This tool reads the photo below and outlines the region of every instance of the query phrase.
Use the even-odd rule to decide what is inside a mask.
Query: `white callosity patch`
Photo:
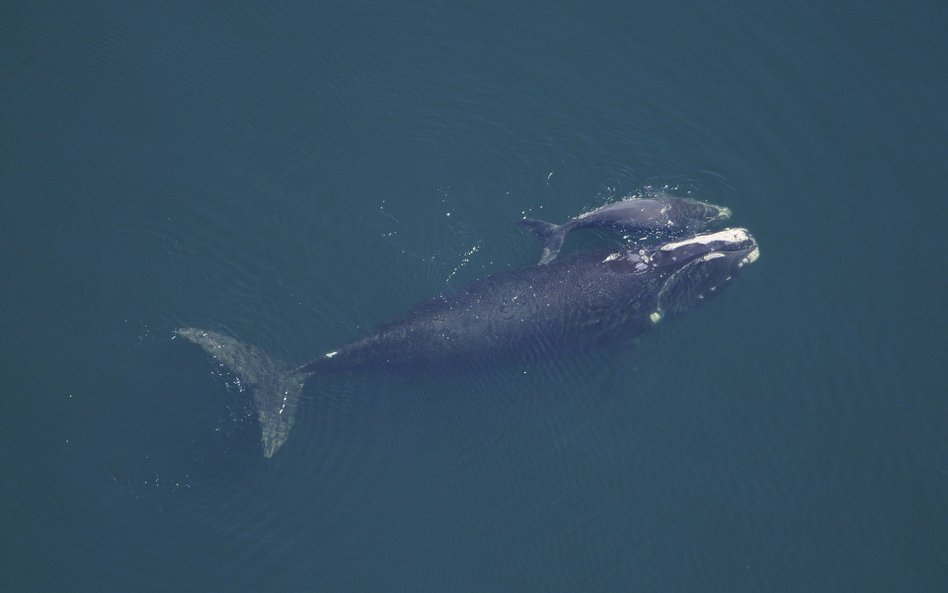
[[[750,236],[746,229],[740,228],[731,228],[713,233],[708,233],[684,240],[665,244],[660,247],[661,251],[672,251],[681,247],[689,245],[706,245],[710,243],[719,241],[726,243],[742,243],[750,240]]]
[[[743,267],[744,265],[753,263],[759,258],[760,254],[759,247],[755,247],[739,264],[739,267]]]

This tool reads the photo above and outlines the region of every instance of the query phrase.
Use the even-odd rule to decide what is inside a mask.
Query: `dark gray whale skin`
[[[666,239],[683,236],[704,230],[714,223],[728,219],[732,213],[728,208],[662,193],[654,193],[645,197],[621,200],[580,215],[561,225],[528,218],[520,219],[519,224],[529,230],[544,242],[540,265],[548,264],[556,258],[568,233],[581,228],[612,229],[626,231],[647,231]]]
[[[261,425],[264,455],[270,458],[288,437],[302,385],[308,377],[343,372],[424,370],[433,368],[452,369],[497,362],[527,361],[617,344],[648,330],[667,315],[687,310],[721,290],[747,264],[756,260],[759,252],[755,241],[745,229],[727,229],[650,249],[586,253],[563,258],[548,265],[537,265],[496,274],[423,302],[391,322],[380,325],[366,335],[295,369],[273,360],[261,350],[215,332],[193,328],[180,328],[176,334],[198,344],[252,389]]]

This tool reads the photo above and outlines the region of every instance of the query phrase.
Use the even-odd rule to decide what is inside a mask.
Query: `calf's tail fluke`
[[[562,246],[567,231],[560,226],[544,221],[526,218],[517,221],[521,226],[529,230],[543,241],[543,252],[540,260],[539,265],[547,264],[556,258]]]
[[[307,374],[271,358],[259,348],[240,342],[232,337],[215,332],[196,328],[178,328],[175,334],[200,346],[215,360],[236,377],[240,386],[251,390],[261,430],[263,453],[265,457],[272,457],[286,441],[293,425],[300,396]]]

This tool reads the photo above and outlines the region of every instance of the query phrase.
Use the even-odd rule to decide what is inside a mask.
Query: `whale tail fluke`
[[[547,222],[534,219],[524,218],[518,221],[519,225],[527,229],[543,241],[543,252],[540,260],[537,264],[542,265],[548,264],[556,258],[563,244],[567,230],[560,226]]]
[[[175,334],[200,346],[215,360],[235,376],[241,389],[248,388],[253,391],[253,399],[261,429],[261,436],[264,456],[270,458],[277,452],[287,439],[294,422],[296,410],[303,385],[308,374],[292,368],[271,358],[263,351],[251,345],[244,344],[233,338],[216,332],[195,328],[178,328]]]

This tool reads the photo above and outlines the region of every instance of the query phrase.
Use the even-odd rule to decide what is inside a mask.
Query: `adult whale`
[[[554,260],[562,247],[566,234],[573,230],[583,228],[615,229],[626,231],[645,231],[655,234],[657,238],[671,239],[703,231],[713,224],[728,219],[731,214],[730,209],[712,204],[670,195],[662,192],[656,192],[643,197],[620,200],[581,214],[561,225],[528,218],[521,219],[518,223],[532,232],[544,242],[543,250],[539,264],[544,265]]]
[[[423,302],[391,322],[380,325],[362,337],[295,369],[271,358],[262,350],[220,333],[194,328],[178,328],[177,335],[195,343],[254,390],[254,401],[261,427],[264,456],[271,457],[285,442],[292,427],[301,390],[307,377],[351,371],[400,371],[412,369],[454,368],[501,361],[523,361],[616,344],[648,330],[666,316],[687,310],[715,294],[747,264],[754,262],[760,253],[756,242],[746,229],[734,228],[661,245],[655,248],[583,253],[552,262],[499,273]]]

